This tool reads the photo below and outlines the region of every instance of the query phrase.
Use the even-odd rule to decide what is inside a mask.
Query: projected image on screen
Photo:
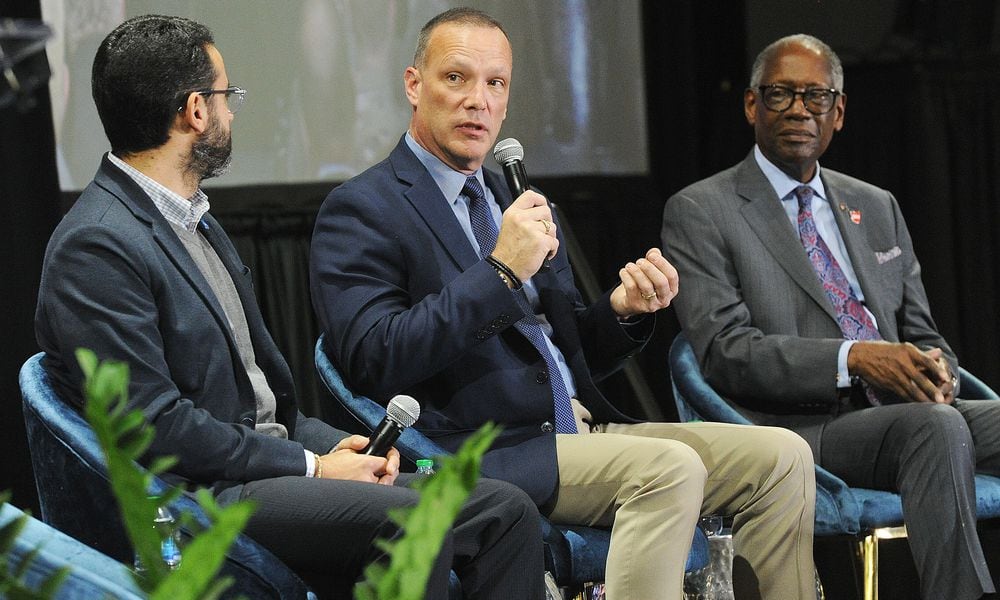
[[[90,96],[90,68],[98,44],[109,31],[126,18],[145,13],[180,15],[200,21],[212,28],[232,83],[248,89],[247,102],[233,123],[234,161],[230,173],[207,184],[227,186],[345,180],[386,157],[408,125],[411,109],[403,93],[403,70],[411,63],[418,30],[433,15],[459,4],[483,9],[503,22],[512,40],[514,63],[510,104],[501,137],[517,137],[526,149],[525,162],[533,175],[634,174],[647,172],[646,121],[638,1],[608,2],[577,0],[486,0],[462,2],[439,0],[299,0],[281,3],[228,0],[42,0],[43,17],[57,32],[48,50],[61,186],[66,190],[80,189],[89,181],[108,146]]]

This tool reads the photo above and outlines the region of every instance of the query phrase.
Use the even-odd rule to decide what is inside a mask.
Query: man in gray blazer
[[[36,336],[46,354],[44,365],[62,396],[79,404],[82,374],[73,354],[78,346],[93,349],[100,358],[124,361],[130,368],[129,409],[140,409],[156,431],[146,460],[169,454],[178,458],[166,477],[171,482],[212,489],[222,503],[248,497],[258,505],[245,530],[307,580],[321,596],[346,596],[365,564],[383,556],[373,540],[400,535],[387,511],[415,504],[419,494],[405,485],[417,476],[399,473],[399,453],[392,449],[386,458],[359,454],[368,438],[343,432],[298,411],[290,370],[267,330],[255,299],[250,274],[221,226],[210,214],[201,180],[223,173],[230,159],[232,123],[244,90],[230,84],[222,58],[208,29],[188,19],[150,15],[132,18],[115,29],[100,45],[93,67],[93,96],[111,145],[94,178],[54,232],[46,252],[36,317]],[[443,542],[426,587],[426,598],[448,598],[450,568],[456,569],[466,598],[544,598],[542,546],[538,511],[526,494],[509,483],[481,479]]]
[[[954,353],[938,332],[931,317],[911,239],[897,203],[889,192],[820,166],[817,161],[843,123],[846,99],[840,60],[824,42],[800,34],[775,41],[758,55],[744,99],[746,119],[755,129],[756,146],[741,163],[679,192],[665,206],[662,236],[665,250],[685,285],[675,301],[680,322],[691,342],[708,382],[754,423],[789,427],[810,442],[817,463],[854,485],[900,492],[909,535],[924,598],[976,598],[994,590],[976,531],[974,472],[1000,473],[1000,402],[956,401],[958,365]]]

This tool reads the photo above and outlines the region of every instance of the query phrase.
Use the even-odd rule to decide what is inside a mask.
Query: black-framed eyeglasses
[[[235,86],[229,86],[228,88],[222,89],[207,89],[193,90],[183,95],[185,99],[190,93],[196,93],[206,97],[216,94],[225,94],[227,105],[229,112],[235,115],[243,105],[247,91],[241,87]],[[183,110],[183,103],[178,110]]]
[[[821,115],[830,111],[834,106],[837,98],[842,92],[832,88],[812,88],[800,91],[779,84],[761,85],[757,88],[765,106],[772,111],[783,112],[789,109],[795,101],[796,97],[801,96],[805,108],[814,115]]]

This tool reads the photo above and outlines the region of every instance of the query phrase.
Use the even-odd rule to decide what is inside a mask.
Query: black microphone
[[[515,138],[507,138],[497,143],[494,149],[494,157],[496,161],[502,168],[507,185],[515,199],[521,195],[529,189],[528,179],[523,164],[524,151],[522,145]],[[549,268],[549,260],[547,256],[540,267],[544,270]]]
[[[529,189],[527,177],[523,164],[524,151],[522,146],[515,138],[507,138],[497,143],[494,149],[494,157],[497,163],[502,167],[507,184],[514,198],[518,197]]]
[[[360,454],[384,457],[406,427],[412,426],[418,419],[420,412],[420,405],[413,397],[405,395],[397,395],[390,400],[387,407],[387,414],[370,436],[369,444],[362,450]]]

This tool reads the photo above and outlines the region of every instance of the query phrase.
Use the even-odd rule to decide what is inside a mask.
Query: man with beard
[[[54,385],[63,397],[81,404],[81,371],[73,355],[78,347],[92,348],[100,358],[124,361],[130,367],[129,408],[140,409],[157,432],[145,460],[172,454],[179,460],[165,477],[172,482],[210,488],[222,503],[248,497],[258,504],[246,531],[295,569],[319,592],[345,592],[366,564],[380,555],[372,540],[398,535],[398,528],[387,518],[388,509],[415,504],[418,493],[403,486],[412,476],[398,474],[399,454],[392,449],[386,458],[359,454],[368,438],[343,433],[298,412],[289,369],[265,327],[252,290],[250,274],[219,224],[208,213],[208,202],[199,182],[224,171],[230,158],[232,120],[245,92],[229,83],[223,61],[207,27],[179,17],[142,16],[123,23],[104,39],[95,58],[92,76],[93,97],[111,146],[92,182],[54,232],[46,253],[36,317],[36,334]],[[427,598],[447,598],[450,568],[456,569],[467,598],[543,598],[541,539],[538,513],[528,496],[510,484],[481,480],[446,537],[428,582]]]

